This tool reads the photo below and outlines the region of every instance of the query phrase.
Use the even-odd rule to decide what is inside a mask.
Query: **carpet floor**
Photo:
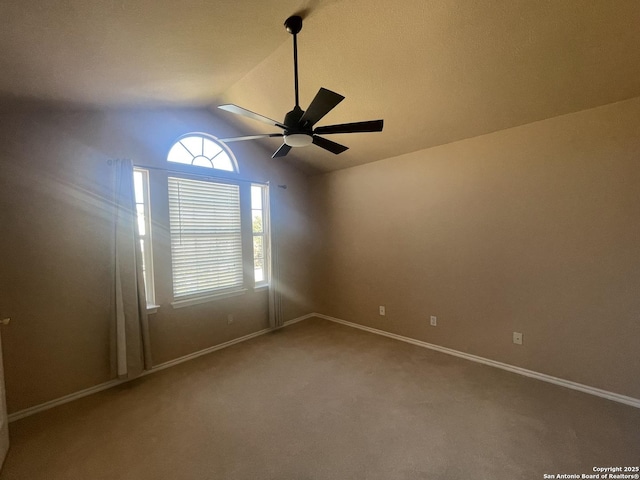
[[[270,479],[287,480],[328,479],[543,479],[545,474],[592,474],[594,467],[638,465],[640,461],[640,409],[595,397],[319,319],[311,319],[9,424],[12,444],[0,478],[38,480],[145,480]]]

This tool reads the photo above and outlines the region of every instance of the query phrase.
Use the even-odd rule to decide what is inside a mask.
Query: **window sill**
[[[147,304],[146,308],[147,314],[155,314],[160,306],[159,305],[151,304]]]
[[[269,288],[269,284],[263,284],[261,285],[255,286],[253,289],[254,292],[258,292],[266,290],[270,289]]]
[[[179,308],[206,303],[222,299],[243,295],[247,292],[247,289],[243,288],[218,293],[178,300],[171,303],[171,305],[174,309]]]

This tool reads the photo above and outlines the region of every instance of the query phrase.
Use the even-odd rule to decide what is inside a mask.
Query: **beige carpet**
[[[283,479],[542,479],[544,474],[591,473],[594,466],[637,465],[640,461],[640,410],[315,318],[159,372],[130,383],[24,419],[10,424],[12,445],[0,479],[128,480]]]

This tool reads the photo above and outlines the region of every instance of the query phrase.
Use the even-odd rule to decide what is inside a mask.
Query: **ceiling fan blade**
[[[272,156],[272,158],[282,157],[286,156],[289,151],[290,151],[292,147],[284,143],[283,143],[276,151]]]
[[[314,144],[337,155],[349,149],[348,147],[315,135],[313,135],[313,144]]]
[[[324,88],[320,88],[320,89],[299,121],[303,125],[312,126],[316,123],[344,99],[344,96],[338,94]]]
[[[244,136],[225,138],[218,139],[219,141],[227,143],[232,142],[250,140],[273,137],[281,137],[284,135],[281,133],[273,133],[271,134],[263,134]]]
[[[218,106],[220,109],[236,114],[244,116],[248,118],[266,123],[270,125],[279,127],[285,130],[286,126],[281,123],[269,118],[253,112],[233,104],[227,104]]]
[[[370,132],[380,132],[383,128],[383,120],[375,120],[373,121],[366,121],[343,124],[324,126],[319,127],[314,130],[314,134],[330,134],[347,133]]]

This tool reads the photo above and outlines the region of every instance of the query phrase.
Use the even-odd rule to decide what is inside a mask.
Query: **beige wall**
[[[3,255],[0,276],[0,316],[13,318],[11,324],[2,331],[9,413],[111,380],[109,330],[112,311],[112,211],[109,206],[114,172],[107,160],[114,158],[131,158],[135,164],[164,167],[167,150],[178,136],[191,131],[204,131],[220,136],[234,133],[207,111],[102,112],[65,113],[39,112],[0,115],[0,251]],[[266,291],[175,310],[171,306],[170,258],[166,223],[159,221],[166,201],[161,172],[152,171],[152,209],[157,300],[162,308],[150,317],[153,358],[158,364],[264,328],[268,325]],[[307,179],[284,162],[270,160],[270,153],[253,144],[237,144],[234,148],[243,178],[287,185],[287,190],[273,188],[281,201],[278,222],[282,279],[286,287],[283,302],[285,320],[310,312],[308,263],[304,254],[308,249]],[[233,314],[236,322],[227,326],[227,314]]]
[[[325,314],[585,384],[640,398],[640,179],[640,98],[629,100],[316,177],[314,191],[317,208],[316,311]],[[512,331],[524,333],[524,345],[512,344]],[[429,314],[438,316],[438,327],[429,327]],[[378,315],[378,305],[388,308],[385,318]]]
[[[285,319],[315,311],[639,398],[640,358],[637,352],[640,319],[640,99],[634,99],[309,179],[249,141],[234,146],[244,177],[288,186],[286,190],[271,188],[282,199],[279,224]],[[113,176],[109,158],[132,158],[137,165],[163,166],[167,150],[177,136],[193,130],[228,136],[235,133],[206,111],[171,111],[2,114],[0,120],[0,317],[10,316],[13,322],[2,330],[9,412],[14,412],[110,380],[109,332],[112,304],[112,212],[108,204]],[[171,309],[167,229],[152,211],[159,312],[150,318],[154,362],[158,364],[261,329],[267,326],[266,291],[181,309]],[[152,193],[158,201],[166,193],[158,173],[152,173]],[[524,332],[524,346],[511,344],[512,331]],[[438,327],[428,326],[428,315],[438,315]],[[377,316],[377,305],[387,306],[387,317]],[[227,327],[226,316],[232,312],[237,322]]]

